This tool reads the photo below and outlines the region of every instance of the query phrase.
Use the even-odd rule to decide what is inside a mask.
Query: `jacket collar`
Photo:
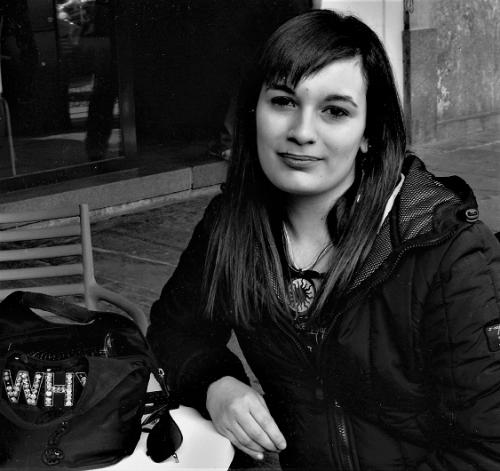
[[[369,278],[387,261],[391,258],[398,259],[397,254],[414,244],[425,245],[431,245],[445,238],[467,222],[474,222],[467,219],[467,214],[475,214],[477,220],[477,204],[471,189],[461,178],[455,176],[439,178],[428,172],[423,162],[416,155],[409,154],[405,160],[402,171],[404,179],[400,182],[389,198],[383,220],[377,236],[368,256],[361,267],[357,270],[352,283],[351,291],[357,288]]]

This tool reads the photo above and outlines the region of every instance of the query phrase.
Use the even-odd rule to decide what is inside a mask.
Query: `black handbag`
[[[2,375],[2,391],[0,401],[0,468],[20,470],[27,469],[84,469],[108,466],[133,453],[141,433],[141,420],[146,404],[151,402],[146,392],[150,374],[154,372],[163,388],[161,402],[157,392],[153,401],[156,405],[151,417],[162,417],[161,423],[168,425],[163,436],[158,428],[155,432],[160,436],[159,442],[172,455],[181,443],[183,437],[168,411],[174,406],[169,399],[161,370],[157,368],[145,338],[133,321],[117,313],[91,311],[58,298],[42,294],[18,291],[8,296],[0,305],[0,371]],[[34,312],[33,307],[57,315],[57,323],[50,321]]]

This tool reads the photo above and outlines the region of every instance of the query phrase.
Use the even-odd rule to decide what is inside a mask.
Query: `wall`
[[[437,112],[438,127],[443,131],[455,121],[475,120],[500,113],[500,0],[436,0],[432,16],[432,25],[437,31]]]
[[[414,0],[406,2],[405,14],[405,25],[403,34],[404,52],[404,105],[408,140],[412,143],[429,141],[435,138],[437,130],[436,95],[437,73],[437,32],[431,23],[436,0]]]
[[[332,9],[356,15],[375,31],[383,42],[390,60],[400,95],[403,96],[403,54],[402,41],[401,37],[403,28],[403,0],[322,0],[321,7],[327,9]]]
[[[407,16],[405,36],[405,61],[406,107],[411,138],[412,142],[423,142],[437,138],[447,138],[490,127],[500,128],[500,0],[413,0],[413,10]]]

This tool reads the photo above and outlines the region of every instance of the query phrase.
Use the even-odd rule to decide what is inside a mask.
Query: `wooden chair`
[[[99,285],[95,279],[90,226],[89,209],[87,204],[80,204],[78,213],[75,208],[8,214],[0,214],[0,301],[10,293],[19,290],[39,292],[57,296],[83,296],[86,307],[93,310],[98,309],[98,301],[103,300],[119,308],[135,321],[144,334],[147,327],[147,320],[143,312],[124,297]],[[60,224],[67,220],[69,224]],[[19,266],[13,268],[14,263]]]
[[[7,101],[3,95],[2,70],[2,59],[10,59],[10,57],[4,56],[1,49],[1,43],[0,45],[0,121],[5,122],[5,132],[0,128],[0,137],[6,134],[8,140],[10,159],[12,173],[13,177],[17,175],[16,166],[16,158],[13,139],[12,131],[10,110]],[[2,32],[4,20],[4,16],[0,15],[0,39],[2,36]],[[0,126],[4,124],[0,122]]]

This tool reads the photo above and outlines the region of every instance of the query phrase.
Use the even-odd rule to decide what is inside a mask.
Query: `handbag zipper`
[[[164,392],[168,394],[169,390],[167,386],[165,377],[166,375],[164,369],[160,367],[156,367],[157,379],[163,391]]]
[[[52,334],[60,330],[63,331],[65,330],[65,327],[61,327],[57,326],[59,327],[48,328],[44,328],[33,331],[29,331],[29,335],[34,335],[42,333],[46,334]],[[11,335],[0,337],[0,342],[7,340],[21,338],[25,338],[26,336],[26,332],[22,333],[20,333],[16,335]]]

